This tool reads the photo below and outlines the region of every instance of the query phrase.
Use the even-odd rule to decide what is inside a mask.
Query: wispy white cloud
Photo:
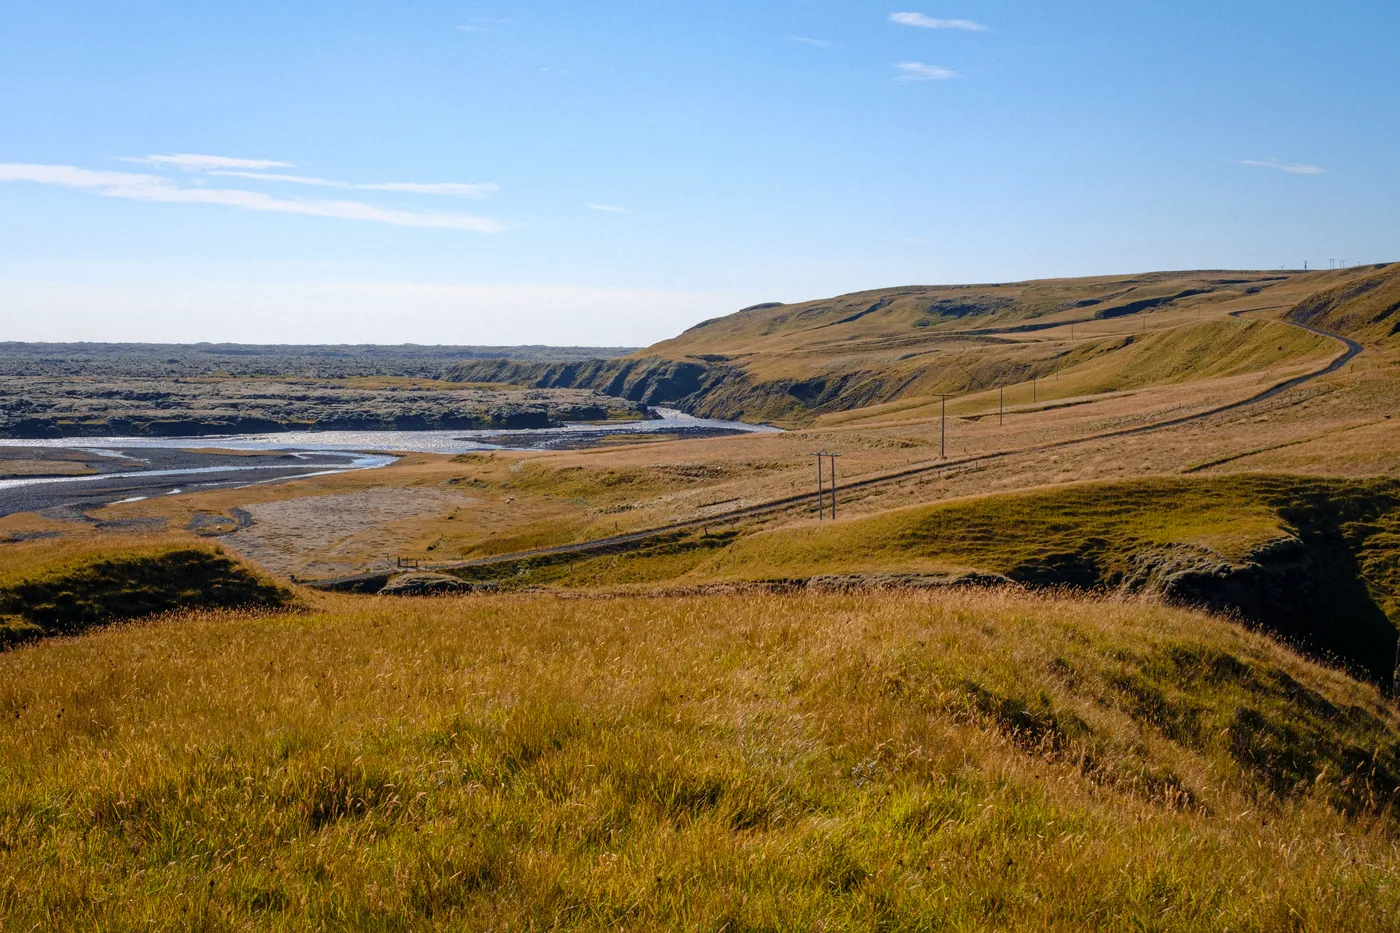
[[[492,219],[457,213],[422,212],[383,208],[363,202],[342,200],[292,200],[273,197],[261,192],[203,187],[186,187],[161,176],[134,173],[97,171],[63,165],[0,163],[0,182],[29,182],[92,191],[102,196],[155,202],[216,204],[258,211],[372,221],[407,227],[463,230],[490,233],[504,229],[502,224]]]
[[[473,198],[485,198],[499,192],[499,186],[494,183],[428,183],[406,182],[390,182],[388,183],[356,184],[349,187],[358,190],[374,190],[426,194],[452,195]]]
[[[951,70],[940,66],[930,65],[918,62],[907,61],[897,63],[893,66],[898,72],[895,79],[899,81],[921,81],[946,80],[958,77],[957,73]]]
[[[947,29],[969,31],[987,31],[988,27],[977,22],[965,19],[949,19],[930,17],[918,12],[899,12],[890,14],[889,20],[900,25],[929,29]]]
[[[230,169],[253,170],[292,167],[292,163],[268,160],[248,159],[211,155],[189,154],[175,154],[171,155],[149,155],[142,157],[127,157],[119,160],[134,163],[174,167],[192,171],[207,171],[215,169]]]
[[[630,209],[624,207],[613,205],[591,202],[584,202],[583,206],[591,210],[613,213],[633,213]]]
[[[493,183],[433,183],[399,182],[358,184],[314,177],[287,174],[228,170],[214,170],[207,173],[212,176],[230,177],[351,190],[400,192],[407,193],[455,196],[473,198],[486,198],[498,192],[500,187]]]
[[[821,47],[829,47],[833,45],[833,41],[803,36],[791,36],[792,41],[812,46]]]
[[[510,21],[506,19],[499,19],[483,17],[475,17],[470,19],[467,23],[459,25],[455,28],[459,31],[472,33],[485,32],[490,31],[489,27],[495,25],[504,25],[509,23]]]
[[[1263,160],[1245,159],[1243,160],[1236,160],[1236,164],[1246,166],[1267,168],[1293,174],[1314,175],[1326,173],[1324,168],[1311,165],[1281,162],[1276,160]]]

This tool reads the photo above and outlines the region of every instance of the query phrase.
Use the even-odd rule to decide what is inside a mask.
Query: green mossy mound
[[[294,601],[293,593],[215,548],[179,545],[85,556],[31,568],[26,572],[0,581],[0,648],[50,635],[73,635],[97,625],[183,609],[284,608]]]

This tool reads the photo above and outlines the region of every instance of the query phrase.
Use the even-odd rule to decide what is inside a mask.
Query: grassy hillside
[[[878,582],[892,574],[955,575],[970,572],[997,574],[1022,584],[1145,593],[1241,616],[1321,655],[1340,658],[1386,683],[1393,673],[1400,608],[1400,487],[1395,481],[1348,482],[1294,477],[1237,475],[1205,478],[1156,478],[1119,482],[1076,484],[896,509],[836,522],[805,521],[747,533],[738,528],[673,535],[634,552],[463,570],[468,577],[494,577],[510,585],[612,586],[637,583],[679,585],[812,580],[839,586],[844,575]]]
[[[205,608],[272,608],[290,605],[293,594],[249,567],[226,556],[219,547],[177,539],[134,542],[121,539],[88,538],[84,540],[44,541],[3,546],[0,574],[0,648],[49,635],[71,635],[96,625],[182,609]]]
[[[817,347],[858,338],[916,336],[925,339],[938,332],[998,331],[1079,321],[1101,321],[1170,308],[1195,307],[1272,292],[1293,277],[1284,273],[1167,272],[1130,276],[1045,280],[995,285],[921,286],[873,290],[794,304],[768,303],[702,323],[673,338],[637,353],[671,358],[742,355],[755,352]]]
[[[686,929],[1385,930],[1400,927],[1393,797],[1400,780],[1396,713],[1372,689],[1305,662],[1269,641],[1209,617],[1143,605],[967,592],[599,601],[512,596],[420,601],[326,598],[315,616],[193,616],[0,654],[0,923],[7,929]]]
[[[1338,285],[1307,298],[1290,312],[1289,319],[1346,335],[1359,341],[1393,343],[1400,334],[1400,265],[1388,264],[1368,269],[1367,275]]]
[[[918,286],[876,290],[793,304],[767,303],[708,321],[624,359],[551,364],[496,361],[462,364],[449,375],[456,380],[509,382],[539,387],[583,387],[651,404],[674,404],[701,415],[804,425],[816,416],[945,393],[964,394],[1051,377],[1068,378],[1064,393],[1090,394],[1270,370],[1335,353],[1335,342],[1266,320],[1242,321],[1230,316],[1244,311],[1276,316],[1316,294],[1337,291],[1341,304],[1374,268],[1321,273],[1191,272],[1038,281],[980,286]]]

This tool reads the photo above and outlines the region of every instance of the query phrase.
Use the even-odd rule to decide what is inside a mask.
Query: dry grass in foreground
[[[1263,638],[1203,615],[1139,604],[1031,597],[996,590],[872,595],[603,600],[518,596],[421,601],[324,597],[313,615],[190,615],[22,648],[0,656],[0,926],[7,930],[579,929],[787,930],[1022,929],[1283,930],[1394,929],[1400,926],[1400,854],[1389,800],[1400,778],[1396,713],[1371,688],[1305,662]]]

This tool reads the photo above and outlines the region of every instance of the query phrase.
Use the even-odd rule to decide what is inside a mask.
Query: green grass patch
[[[16,555],[15,565],[0,577],[0,645],[9,645],[47,635],[71,635],[100,624],[184,609],[280,608],[293,604],[293,594],[255,570],[225,555],[219,547],[184,543],[114,546],[110,544],[73,547],[65,544],[35,547]]]

